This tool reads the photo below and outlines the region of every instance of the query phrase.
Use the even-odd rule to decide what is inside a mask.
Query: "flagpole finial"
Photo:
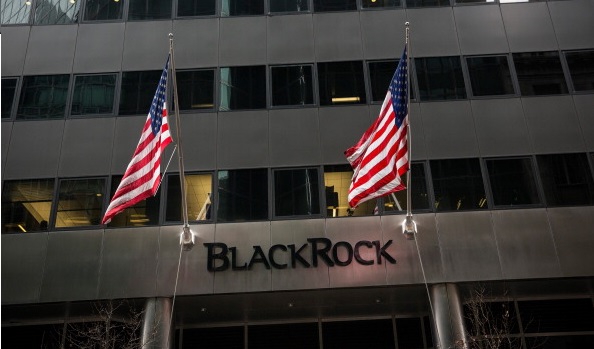
[[[405,22],[405,26],[408,27],[410,26],[410,24],[407,20],[407,22]]]
[[[169,39],[173,39],[173,35],[174,37],[173,33],[169,33],[168,35]]]

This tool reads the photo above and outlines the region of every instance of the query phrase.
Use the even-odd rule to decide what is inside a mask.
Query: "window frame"
[[[341,61],[319,62],[315,63],[316,76],[316,82],[318,86],[318,106],[323,107],[357,106],[370,105],[368,88],[369,84],[365,61],[361,60],[350,60],[348,61]],[[326,67],[329,67],[334,64],[350,64],[352,68],[358,62],[361,69],[361,82],[354,80],[356,84],[352,85],[353,92],[359,93],[359,96],[339,96],[335,98],[360,98],[356,101],[352,101],[334,102],[331,95],[326,96],[326,89],[321,87],[329,84],[322,84],[322,79],[330,79],[330,82],[340,82],[340,75],[348,76],[354,79],[360,78],[354,75],[355,70],[347,71],[326,71],[329,69],[320,69],[320,65],[330,65]],[[320,72],[324,70],[325,76]],[[321,96],[323,92],[325,96]],[[338,72],[338,78],[336,77]]]
[[[127,21],[128,10],[129,2],[128,0],[118,0],[121,4],[122,8],[121,13],[121,17],[118,19],[96,19],[98,20],[90,19],[86,19],[86,15],[88,0],[84,0],[81,6],[81,10],[82,14],[79,21],[81,23],[114,23]],[[113,1],[109,0],[107,1]]]
[[[175,107],[179,113],[190,113],[213,112],[218,112],[218,88],[219,84],[218,75],[220,74],[218,68],[195,68],[193,69],[188,69],[176,70],[176,85],[179,85],[179,78],[178,74],[181,73],[193,72],[202,71],[213,71],[213,77],[212,94],[213,98],[212,102],[214,104],[210,107],[191,109],[180,109],[180,105],[175,105]],[[173,91],[173,83],[171,80],[171,87],[167,89]],[[176,102],[172,100],[172,107]],[[178,103],[179,101],[179,93],[178,95]]]
[[[481,158],[481,162],[482,170],[485,176],[484,181],[485,190],[487,191],[487,199],[489,202],[489,210],[521,209],[526,208],[539,208],[545,206],[544,194],[542,184],[534,155],[520,155],[518,156],[490,157]],[[535,187],[535,193],[539,202],[529,204],[507,205],[499,204],[495,203],[495,196],[492,185],[491,178],[487,162],[490,161],[495,161],[518,160],[516,159],[527,160],[530,162],[530,168],[532,171],[533,180]]]
[[[468,83],[469,83],[464,64],[462,62],[462,57],[458,55],[454,55],[450,56],[422,57],[415,57],[410,60],[414,68],[411,70],[413,73],[415,84],[415,91],[416,101],[425,103],[430,102],[459,101],[468,100],[470,96],[468,92]],[[421,84],[419,78],[420,71],[417,66],[418,60],[435,59],[443,59],[445,58],[449,59],[453,58],[457,58],[461,75],[459,80],[462,81],[463,86],[461,87],[464,93],[462,97],[458,97],[458,92],[456,92],[459,88],[458,86],[454,86],[454,90],[455,98],[434,98],[429,95],[425,98],[422,98],[421,89]],[[431,81],[431,79],[426,79],[427,81]],[[432,89],[430,89],[428,85],[429,92]],[[440,90],[444,89],[442,86]]]
[[[219,113],[222,112],[247,111],[260,110],[265,110],[269,109],[268,103],[269,93],[268,89],[269,73],[268,65],[264,64],[264,65],[231,66],[218,67],[216,73],[215,82],[217,85],[216,91],[217,97],[215,111]],[[221,76],[223,73],[223,69],[230,69],[230,76],[232,75],[231,69],[238,68],[255,68],[262,67],[264,75],[262,83],[265,90],[261,107],[248,107],[232,108],[231,105],[233,96],[237,93],[234,85],[229,83],[229,86],[233,88],[228,100],[229,106],[223,108],[223,80]],[[244,73],[242,78],[246,78]],[[253,104],[251,100],[249,104]]]
[[[15,23],[2,23],[0,17],[0,25],[1,27],[8,26],[26,26],[31,25],[33,24],[33,20],[35,9],[35,1],[37,0],[31,0],[31,4],[29,5],[24,5],[29,7],[29,12],[27,15],[27,20],[23,22]],[[12,0],[12,3],[17,3],[21,2],[24,3],[24,1],[16,0]]]
[[[119,115],[119,97],[121,85],[120,86],[121,77],[121,73],[111,72],[107,73],[101,73],[79,74],[73,74],[71,77],[71,86],[69,94],[66,118],[84,118],[103,117],[114,116]],[[114,84],[112,107],[111,113],[103,113],[81,114],[72,114],[73,103],[76,90],[76,83],[77,77],[87,77],[90,76],[114,76],[115,79]]]
[[[16,114],[18,107],[20,92],[20,88],[22,77],[16,77],[9,76],[5,77],[2,77],[1,80],[17,80],[15,82],[14,93],[12,97],[11,106],[10,110],[8,113],[8,117],[6,117],[0,118],[1,121],[11,121],[15,120]]]
[[[20,82],[18,90],[18,98],[15,100],[17,108],[13,107],[14,120],[22,121],[41,120],[59,120],[66,119],[69,114],[69,109],[71,97],[71,93],[73,85],[73,81],[72,74],[44,74],[40,75],[29,75],[21,76],[19,80]],[[59,77],[57,76],[68,77],[68,80],[65,93],[64,105],[64,109],[61,116],[57,117],[46,116],[44,117],[19,117],[19,110],[21,106],[22,100],[25,97],[24,92],[24,86],[27,78],[40,77]]]
[[[176,18],[176,8],[175,4],[178,0],[166,0],[171,2],[170,5],[170,13],[168,17],[156,18],[147,18],[145,17],[137,19],[138,18],[132,19],[130,18],[131,6],[131,0],[119,0],[122,1],[126,1],[125,8],[125,12],[122,14],[126,21],[134,22],[151,21],[165,21],[169,20],[170,21]],[[160,1],[162,0],[157,0]]]
[[[197,15],[181,16],[179,15],[179,11],[180,7],[179,2],[184,0],[173,0],[173,11],[174,11],[172,15],[173,19],[184,19],[205,18],[220,17],[221,1],[219,0],[212,0],[214,3],[214,12],[213,14],[205,15]]]
[[[210,214],[210,218],[206,218],[203,220],[191,219],[188,217],[189,222],[193,224],[211,224],[217,222],[217,218],[218,194],[218,184],[216,183],[218,176],[218,171],[187,171],[184,173],[184,177],[196,175],[210,175],[211,177]],[[177,173],[169,173],[162,176],[163,177],[161,187],[165,189],[161,195],[161,225],[178,225],[182,222],[183,218],[182,216],[179,221],[173,220],[169,220],[167,214],[167,210],[169,202],[170,186],[170,179],[174,177],[179,178],[180,175],[178,171]],[[186,196],[188,192],[186,185]]]
[[[269,195],[272,203],[270,208],[272,211],[271,220],[284,220],[296,218],[296,219],[319,218],[323,217],[323,208],[325,203],[322,198],[323,197],[321,188],[323,183],[322,172],[323,172],[320,166],[306,166],[302,167],[287,167],[271,168],[271,173],[269,179],[270,189],[270,193]],[[282,215],[277,214],[276,203],[277,196],[276,187],[276,173],[284,171],[294,171],[296,170],[315,170],[317,173],[317,191],[318,199],[317,197],[318,213],[304,214]]]
[[[83,4],[80,3],[85,1],[75,1],[74,3],[64,0],[32,0],[31,7],[31,12],[34,14],[30,17],[31,21],[31,25],[39,26],[52,25],[75,25],[80,23],[81,19],[84,15],[83,8],[82,10]],[[38,17],[37,8],[38,4],[41,4],[47,1],[64,1],[68,4],[73,4],[74,6],[78,6],[78,13],[76,14],[77,18],[76,19],[66,23],[37,23]],[[50,6],[55,4],[50,2]]]
[[[562,58],[563,55],[561,51],[557,50],[550,50],[548,51],[541,51],[519,52],[515,52],[511,53],[512,64],[513,68],[513,73],[517,82],[518,86],[518,91],[519,96],[524,97],[541,97],[562,96],[571,94],[570,83],[568,79],[569,71],[568,73],[567,67]],[[524,94],[522,90],[522,85],[521,81],[525,81],[521,79],[518,70],[518,64],[516,61],[516,57],[528,54],[540,54],[541,56],[545,56],[548,54],[554,54],[558,58],[559,66],[561,69],[560,73],[561,73],[563,77],[562,81],[564,82],[566,91],[565,92],[561,91],[560,93],[542,93]],[[547,81],[555,81],[553,80],[547,79]]]
[[[566,79],[568,84],[569,94],[590,94],[594,93],[594,88],[587,90],[575,90],[574,82],[571,69],[570,68],[569,63],[567,59],[567,54],[577,53],[582,52],[591,52],[594,56],[594,49],[584,49],[580,50],[572,50],[562,51],[561,57],[561,61],[564,71],[566,74]]]
[[[56,185],[54,195],[50,221],[51,224],[48,230],[58,231],[79,230],[87,230],[98,229],[102,227],[101,223],[96,224],[60,227],[56,226],[58,214],[58,209],[60,201],[60,194],[62,183],[67,181],[91,180],[95,179],[104,181],[104,185],[102,195],[99,219],[103,217],[108,204],[111,199],[108,187],[111,185],[111,176],[91,176],[89,177],[66,177],[62,178],[60,177],[56,178]]]
[[[267,104],[269,109],[279,109],[302,108],[314,107],[319,106],[319,96],[317,80],[316,68],[316,64],[312,63],[303,63],[301,64],[297,63],[295,64],[267,65],[267,79],[268,83]],[[312,103],[308,104],[296,104],[278,105],[274,105],[274,98],[273,71],[274,68],[281,68],[300,67],[304,66],[309,66],[311,69],[311,83]]]
[[[513,60],[510,54],[486,54],[484,55],[466,55],[462,56],[462,62],[463,72],[466,83],[467,99],[491,99],[512,98],[520,96],[520,90],[514,65],[513,64]],[[479,95],[475,95],[473,88],[471,71],[468,63],[468,59],[477,58],[488,58],[491,57],[505,57],[508,65],[511,86],[514,92],[510,94],[499,94],[495,95],[491,94]]]

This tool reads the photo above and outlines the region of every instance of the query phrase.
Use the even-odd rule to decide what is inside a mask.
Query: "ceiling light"
[[[333,103],[343,103],[354,102],[358,102],[360,101],[360,97],[335,97],[331,99]]]

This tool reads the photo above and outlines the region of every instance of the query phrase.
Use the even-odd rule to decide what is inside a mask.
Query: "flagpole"
[[[409,166],[406,182],[407,194],[407,212],[405,221],[403,223],[403,234],[410,240],[415,239],[415,235],[417,231],[416,224],[413,219],[412,212],[412,192],[411,187],[412,167],[411,148],[412,148],[410,124],[411,119],[410,114],[411,114],[410,105],[410,89],[411,85],[410,72],[410,57],[409,22],[405,22],[405,39],[407,67],[407,116],[408,120],[407,125],[407,155]]]
[[[178,159],[180,182],[180,186],[182,202],[182,212],[183,224],[182,233],[180,237],[180,242],[186,251],[191,250],[194,245],[194,237],[190,229],[188,221],[187,198],[185,184],[185,173],[183,159],[181,131],[181,120],[178,113],[179,108],[177,88],[176,75],[173,45],[173,33],[169,34],[170,47],[169,49],[170,53],[173,89],[174,104],[173,107],[174,113],[176,120],[176,129],[178,153]]]

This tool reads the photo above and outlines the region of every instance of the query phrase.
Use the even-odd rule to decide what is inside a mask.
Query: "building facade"
[[[368,0],[119,0],[1,0],[2,67],[2,278],[2,344],[22,348],[72,348],[72,325],[98,322],[97,304],[125,301],[144,314],[140,334],[153,348],[266,348],[270,347],[331,348],[371,347],[404,349],[466,347],[503,326],[476,333],[472,313],[476,300],[494,322],[508,321],[500,334],[514,349],[591,347],[594,342],[594,1]],[[406,21],[410,23],[411,209],[419,232],[410,240],[402,232],[407,193],[401,192],[349,209],[346,199],[352,171],[343,154],[375,120],[404,46]],[[162,159],[163,181],[157,195],[126,210],[105,226],[99,223],[134,151],[170,47],[169,33],[173,34],[176,85],[179,120],[169,113],[175,145],[169,145]],[[180,246],[181,204],[178,152],[181,138],[193,249]],[[114,322],[131,323],[130,318],[117,312]]]

